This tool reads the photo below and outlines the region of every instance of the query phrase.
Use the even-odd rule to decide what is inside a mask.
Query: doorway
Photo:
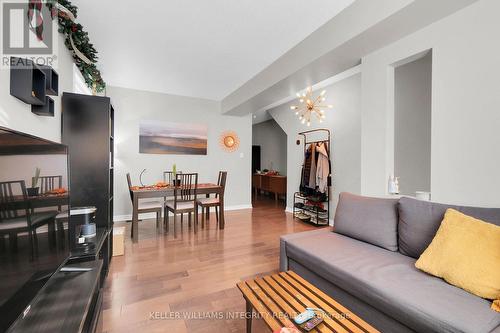
[[[394,90],[394,172],[400,179],[400,194],[415,196],[417,191],[431,192],[431,129],[432,115],[431,111],[432,97],[432,51],[428,51],[423,56],[395,67]]]
[[[253,124],[252,131],[252,196],[255,208],[259,206],[255,201],[267,201],[271,200],[276,204],[285,204],[286,200],[287,147],[287,135],[273,118]]]
[[[252,172],[257,172],[257,170],[261,170],[261,146],[257,145],[252,145]]]

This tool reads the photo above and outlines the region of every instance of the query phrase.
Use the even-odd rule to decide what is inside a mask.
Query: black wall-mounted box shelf
[[[46,96],[46,101],[44,105],[33,105],[31,106],[32,112],[33,113],[37,115],[42,116],[54,117],[54,100],[48,96]]]
[[[45,73],[46,93],[48,95],[56,96],[58,95],[58,91],[59,79],[58,74],[52,67],[44,65],[38,65],[38,67]]]
[[[12,56],[10,66],[10,94],[15,97],[28,104],[35,105],[44,105],[46,101],[46,81],[44,72],[35,64],[31,60],[14,57]]]

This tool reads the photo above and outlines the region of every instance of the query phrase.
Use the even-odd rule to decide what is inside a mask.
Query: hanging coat
[[[318,157],[316,163],[317,164],[316,171],[316,184],[318,187],[318,191],[322,193],[326,193],[328,186],[328,177],[330,173],[330,169],[328,151],[325,143],[320,143],[316,148],[316,152],[318,153]]]
[[[300,187],[301,185],[301,190],[309,186],[309,182],[311,169],[311,161],[312,163],[311,155],[312,157],[311,150],[311,146],[308,146],[305,152],[304,159],[304,163],[302,169],[301,182]]]
[[[308,184],[307,186],[312,189],[315,189],[317,185],[316,180],[316,174],[317,170],[316,161],[316,146],[315,144],[311,144],[311,156],[310,171]]]

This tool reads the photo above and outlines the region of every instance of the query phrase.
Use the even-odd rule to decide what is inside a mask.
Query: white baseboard
[[[113,217],[113,221],[116,222],[127,221],[131,221],[132,217],[132,214],[126,214],[124,215],[114,215]],[[156,214],[154,213],[142,213],[144,214],[139,214],[139,219],[152,219],[156,218]]]
[[[253,207],[250,203],[249,205],[237,205],[229,206],[225,207],[225,211],[242,210],[249,209],[253,209]]]
[[[225,207],[225,211],[232,211],[236,210],[253,209],[252,205],[235,205],[231,206],[227,206]],[[133,215],[129,214],[124,214],[126,215],[115,215],[113,216],[113,220],[114,222],[127,221],[131,221]],[[156,218],[156,214],[154,213],[145,213],[139,215],[139,219],[152,219]]]

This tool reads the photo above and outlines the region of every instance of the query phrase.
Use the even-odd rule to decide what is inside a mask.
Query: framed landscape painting
[[[140,122],[139,139],[139,152],[146,154],[178,154],[203,155],[207,155],[207,135],[208,129],[206,125],[200,124],[194,124],[156,121],[145,120]]]

